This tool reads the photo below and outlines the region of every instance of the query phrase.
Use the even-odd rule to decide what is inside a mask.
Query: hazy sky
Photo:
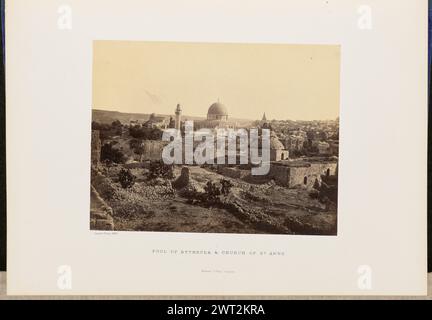
[[[265,111],[268,119],[292,120],[333,119],[339,115],[339,81],[340,47],[327,45],[241,44],[226,44],[162,42],[110,41],[94,41],[93,93],[93,108],[126,112],[142,113],[173,114],[177,103],[181,103],[183,114],[193,116],[206,116],[208,107],[219,99],[228,109],[229,117],[237,118],[260,119]]]

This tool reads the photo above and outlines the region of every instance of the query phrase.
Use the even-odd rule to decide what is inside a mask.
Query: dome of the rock
[[[211,105],[208,110],[207,117],[208,120],[227,120],[228,116],[228,114],[226,106],[218,102],[216,102]]]

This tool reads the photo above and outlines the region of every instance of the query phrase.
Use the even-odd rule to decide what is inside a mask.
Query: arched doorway
[[[308,181],[307,176],[305,176],[304,179],[303,183],[304,181],[304,185],[307,185],[307,179]]]
[[[326,171],[326,175],[327,177],[330,176],[330,171],[329,167]]]

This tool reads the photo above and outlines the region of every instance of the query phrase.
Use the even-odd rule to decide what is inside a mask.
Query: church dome
[[[285,149],[283,145],[280,141],[280,140],[276,138],[272,138],[271,140],[270,138],[270,149],[275,150],[281,150]]]
[[[284,146],[276,135],[272,132],[270,136],[270,149],[275,150],[281,150],[285,149]]]
[[[208,115],[217,116],[226,116],[228,115],[227,108],[222,104],[218,102],[216,102],[211,105],[208,110]]]

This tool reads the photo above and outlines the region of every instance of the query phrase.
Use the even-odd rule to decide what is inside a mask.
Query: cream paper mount
[[[365,1],[249,1],[245,3],[226,1],[122,1],[63,2],[16,0],[6,2],[7,178],[8,210],[8,293],[35,295],[356,295],[426,295],[426,253],[427,1]]]

